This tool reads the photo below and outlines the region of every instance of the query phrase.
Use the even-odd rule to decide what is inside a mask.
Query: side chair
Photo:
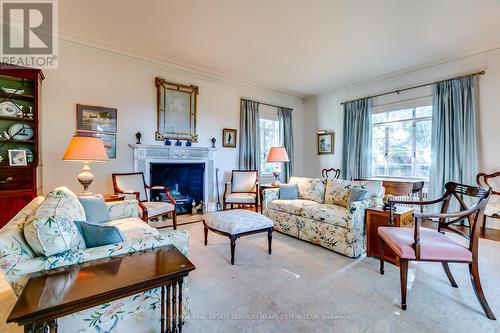
[[[400,267],[401,295],[401,306],[404,311],[407,307],[406,297],[407,291],[407,285],[408,265],[409,261],[420,261],[441,262],[445,272],[452,287],[458,287],[451,273],[448,263],[463,263],[468,264],[472,285],[478,300],[488,318],[492,320],[496,320],[494,315],[488,304],[481,285],[479,273],[478,243],[479,237],[477,222],[482,220],[486,206],[491,194],[491,189],[465,185],[452,182],[448,182],[445,186],[445,193],[438,199],[427,201],[409,201],[389,200],[390,205],[399,204],[425,205],[442,204],[440,213],[426,213],[414,212],[414,228],[379,227],[378,232],[380,239],[381,254],[380,259],[380,274],[384,275],[384,251],[385,245],[389,246],[396,254],[399,259]],[[438,219],[437,230],[420,227],[420,219]],[[464,246],[445,235],[444,231],[456,233],[468,240],[468,246]],[[458,212],[448,212],[450,201],[453,197],[457,199],[462,210]],[[468,231],[464,232],[454,229],[453,224],[462,221],[468,221]],[[462,198],[465,196],[472,197],[479,201],[469,209]],[[390,214],[390,222],[393,223],[394,218],[392,208]]]
[[[478,186],[487,187],[492,189],[492,195],[486,207],[482,223],[482,229],[484,233],[486,225],[486,218],[496,219],[500,220],[500,191],[495,190],[493,186],[490,183],[490,181],[497,177],[500,182],[500,171],[491,174],[479,173],[476,178]]]
[[[170,194],[168,188],[163,186],[150,186],[146,184],[143,172],[136,172],[134,173],[113,173],[112,176],[113,185],[115,193],[119,193],[127,195],[133,195],[133,198],[137,200],[141,211],[141,219],[147,223],[150,219],[160,217],[171,214],[173,222],[173,230],[177,229],[176,203],[174,199]],[[148,190],[161,190],[170,202],[158,201],[150,201],[148,198]]]
[[[223,210],[226,210],[228,203],[233,210],[234,205],[246,205],[255,206],[255,211],[258,212],[258,198],[257,194],[258,184],[258,170],[232,170],[231,178],[231,182],[227,182],[225,185],[225,189],[223,197]]]
[[[332,168],[328,169],[324,168],[326,169],[322,169],[321,175],[322,173],[322,178],[328,178],[339,179],[341,171],[340,169]],[[329,173],[332,173],[331,177],[330,175],[329,177]]]

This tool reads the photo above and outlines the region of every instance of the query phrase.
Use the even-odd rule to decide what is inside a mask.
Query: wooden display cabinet
[[[390,225],[390,212],[381,208],[370,208],[366,210],[366,224],[367,246],[367,256],[370,256],[380,258],[380,240],[378,234],[378,227],[382,226],[403,227],[413,227],[414,224],[413,219],[413,208],[409,207],[397,206],[394,212],[394,224]],[[384,256],[385,260],[399,266],[399,262],[395,254],[390,247],[386,246],[384,252]]]
[[[38,194],[37,169],[39,165],[39,126],[38,122],[40,93],[40,86],[44,77],[41,70],[16,66],[0,63],[0,200],[0,228],[6,224],[12,217]],[[9,159],[9,150],[24,150],[26,154],[26,165],[12,166]]]

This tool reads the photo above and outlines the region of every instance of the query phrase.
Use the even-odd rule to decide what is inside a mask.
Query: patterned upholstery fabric
[[[48,256],[64,252],[71,249],[81,249],[86,247],[83,239],[81,235],[78,231],[74,221],[86,221],[84,209],[75,194],[65,187],[60,187],[47,194],[45,201],[39,206],[35,214],[30,215],[25,224],[24,229],[24,235],[27,242],[36,254]]]
[[[492,216],[498,218],[500,218],[500,196],[494,195],[496,196],[492,196],[490,200],[489,200],[484,214],[488,216]]]
[[[0,231],[0,258],[7,257],[13,258],[20,261],[24,259],[32,259],[35,255],[31,248],[26,241],[23,232],[25,222],[27,218],[33,214],[44,200],[44,196],[39,196],[34,199],[4,226]]]
[[[138,218],[137,200],[107,203],[108,209],[113,218],[120,218],[103,224],[117,226],[127,239],[121,243],[85,249],[75,248],[65,252],[49,256],[33,257],[25,254],[19,255],[19,249],[0,256],[0,270],[10,283],[15,293],[19,295],[28,279],[29,273],[37,272],[83,262],[150,249],[172,244],[178,248],[183,254],[187,255],[189,235],[184,231],[172,231],[161,234]],[[159,320],[151,320],[160,317],[160,289],[158,288],[134,295],[63,317],[58,320],[59,331],[72,333],[93,332],[110,332],[114,333],[129,332],[160,332]],[[0,235],[11,230],[12,225],[22,226],[24,222],[36,209],[43,199],[39,197],[27,206],[5,227],[0,230]],[[184,316],[189,316],[189,300],[188,279],[184,280],[183,287]]]
[[[325,185],[322,179],[307,178],[297,177],[291,177],[289,183],[293,184],[297,184],[299,189],[299,199],[309,200],[314,201],[318,203],[323,203],[324,199],[325,191]]]
[[[297,199],[293,200],[285,200],[277,199],[272,201],[268,203],[268,208],[283,212],[300,216],[302,215],[302,210],[308,207],[312,207],[320,205],[319,203],[313,201]]]
[[[357,257],[366,251],[365,236],[365,210],[369,207],[371,198],[350,203],[346,207],[308,200],[278,200],[278,189],[265,189],[263,193],[263,213],[273,221],[275,230],[324,247],[350,257]],[[377,195],[377,199],[381,201],[384,191],[379,182],[371,182],[368,187]],[[310,183],[308,179],[304,181],[295,176],[294,181],[299,184]],[[350,182],[350,186],[359,185],[367,185],[368,182]]]
[[[273,222],[265,216],[257,213],[245,210],[229,210],[227,211],[223,211],[205,214],[204,219],[205,223],[210,227],[216,230],[228,233],[232,235],[250,231],[273,227]]]
[[[359,186],[364,189],[368,192],[367,196],[370,197],[375,196],[383,198],[383,189],[382,182],[376,181],[353,181],[336,179],[329,178],[327,181],[325,195],[325,204],[338,205],[343,207],[347,207],[349,203],[349,197],[351,193],[352,187]]]

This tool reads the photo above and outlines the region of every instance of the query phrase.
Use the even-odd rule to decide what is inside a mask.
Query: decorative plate
[[[24,123],[15,123],[8,129],[8,133],[10,137],[14,140],[18,141],[25,140],[29,140],[33,137],[34,133],[34,132],[33,128],[29,125]]]
[[[15,116],[16,116],[19,110],[19,108],[12,102],[6,101],[8,102],[4,102],[0,103],[0,115]]]

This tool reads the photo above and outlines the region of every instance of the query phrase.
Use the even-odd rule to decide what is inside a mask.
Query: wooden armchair
[[[398,204],[429,205],[442,203],[441,213],[414,213],[415,224],[414,228],[379,227],[378,232],[380,239],[381,252],[380,261],[380,274],[384,275],[384,248],[386,244],[395,252],[399,259],[400,267],[401,293],[401,306],[404,311],[407,307],[406,300],[408,265],[408,261],[422,261],[441,262],[447,276],[452,287],[458,288],[447,263],[468,263],[472,284],[476,295],[484,311],[489,319],[495,320],[495,317],[488,304],[480,283],[478,264],[478,246],[479,236],[477,226],[477,222],[483,218],[484,211],[492,190],[450,182],[445,185],[446,192],[440,198],[429,201],[405,201],[391,200],[390,205]],[[420,219],[427,219],[434,218],[439,219],[437,230],[420,227]],[[444,231],[456,233],[468,240],[468,247],[462,245],[445,235]],[[463,211],[448,213],[449,202],[454,196],[460,204]],[[453,227],[454,223],[468,220],[468,232],[462,232]],[[478,202],[469,209],[461,197],[466,196],[477,198]],[[393,224],[393,213],[391,209],[390,220]]]
[[[326,169],[322,169],[321,175],[322,173],[322,178],[328,178],[339,179],[341,171],[340,169],[332,168],[328,169],[324,168]],[[331,177],[330,175],[329,177],[329,173],[332,173]]]
[[[491,186],[490,181],[497,177],[500,182],[500,171],[491,174],[479,173],[476,178],[478,185],[482,187],[487,187],[492,189],[492,195],[486,207],[482,223],[482,229],[484,232],[486,225],[486,218],[496,219],[500,219],[500,192],[493,189],[493,186]]]
[[[257,193],[258,185],[258,170],[232,170],[231,182],[226,182],[223,200],[223,209],[226,210],[229,203],[232,210],[235,204],[238,205],[247,205],[254,206],[257,213],[258,211],[258,197]]]
[[[138,172],[136,173],[113,173],[112,175],[113,185],[115,193],[121,193],[127,195],[133,195],[133,198],[138,200],[139,206],[142,212],[141,218],[147,223],[150,219],[172,214],[173,226],[173,230],[177,229],[176,204],[175,200],[170,194],[168,188],[163,186],[150,186],[146,184],[143,172]],[[148,200],[148,190],[161,190],[170,202],[156,201],[152,201]]]

